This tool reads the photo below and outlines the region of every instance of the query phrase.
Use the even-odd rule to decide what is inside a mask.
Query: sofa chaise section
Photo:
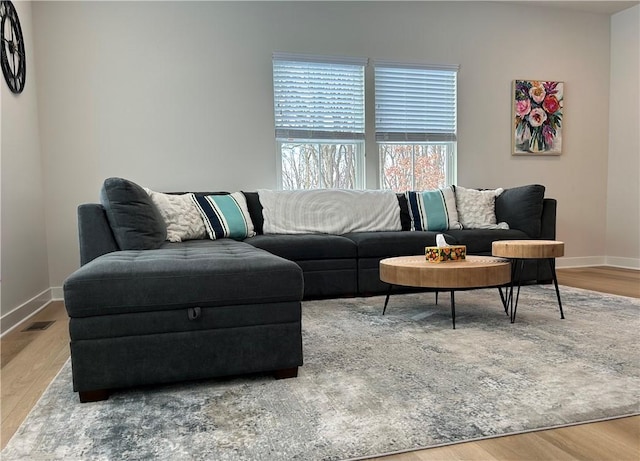
[[[302,272],[297,264],[242,242],[225,239],[213,241],[191,241],[178,244],[167,243],[161,249],[116,251],[98,257],[84,265],[70,276],[64,283],[65,305],[70,318],[71,352],[74,390],[79,392],[81,401],[105,399],[111,389],[257,372],[274,372],[277,378],[295,376],[303,361],[301,331]]]

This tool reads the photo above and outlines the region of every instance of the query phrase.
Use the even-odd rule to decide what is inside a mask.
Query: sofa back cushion
[[[534,184],[507,189],[496,198],[495,205],[496,217],[498,221],[506,221],[511,229],[517,229],[522,231],[532,238],[539,238],[541,235],[541,225],[545,187],[538,184]]]
[[[150,197],[142,187],[131,181],[121,178],[113,177],[105,180],[101,189],[100,198],[101,203],[104,208],[115,239],[121,250],[136,250],[155,249],[160,247],[166,239],[166,226],[160,213]]]
[[[401,228],[403,231],[407,231],[411,230],[411,216],[409,211],[407,198],[405,193],[396,193],[398,200],[400,208],[400,212]]]
[[[263,233],[263,223],[264,225],[263,209],[259,196],[258,192],[250,192],[242,191],[245,197],[248,211],[250,216],[253,223],[255,233],[259,235]]]

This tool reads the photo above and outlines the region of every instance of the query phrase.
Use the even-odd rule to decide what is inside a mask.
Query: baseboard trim
[[[52,296],[52,289],[48,288],[42,292],[6,314],[0,318],[0,338],[8,333],[37,313],[43,309],[53,301]]]
[[[51,296],[53,301],[61,301],[64,299],[63,288],[61,287],[51,287]]]
[[[633,269],[640,270],[640,259],[632,258],[606,256],[606,265],[615,267]]]
[[[606,265],[606,256],[594,256],[590,257],[562,257],[556,259],[556,268],[574,268],[583,267],[598,266],[602,266]]]
[[[619,257],[603,256],[593,256],[589,257],[562,257],[556,259],[556,268],[578,268],[598,266],[605,266],[630,269],[640,270],[640,259]]]

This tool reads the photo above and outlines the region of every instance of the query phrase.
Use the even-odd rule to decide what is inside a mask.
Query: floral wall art
[[[563,97],[563,82],[528,80],[514,80],[513,110],[514,114],[513,137],[514,146],[513,155],[560,155],[562,151]]]

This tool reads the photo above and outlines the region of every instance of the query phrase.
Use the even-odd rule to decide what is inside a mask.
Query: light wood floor
[[[470,442],[378,458],[382,461],[422,461],[441,460],[445,461],[482,460],[492,461],[521,460],[541,461],[558,460],[640,461],[640,416],[609,421]],[[69,357],[68,319],[62,302],[53,302],[21,327],[15,329],[0,340],[0,378],[1,418],[0,447],[4,448],[24,419]],[[627,296],[640,297],[640,271],[603,267],[573,269],[557,269],[560,284]],[[54,320],[54,324],[45,330],[24,332],[20,331],[32,322]]]

